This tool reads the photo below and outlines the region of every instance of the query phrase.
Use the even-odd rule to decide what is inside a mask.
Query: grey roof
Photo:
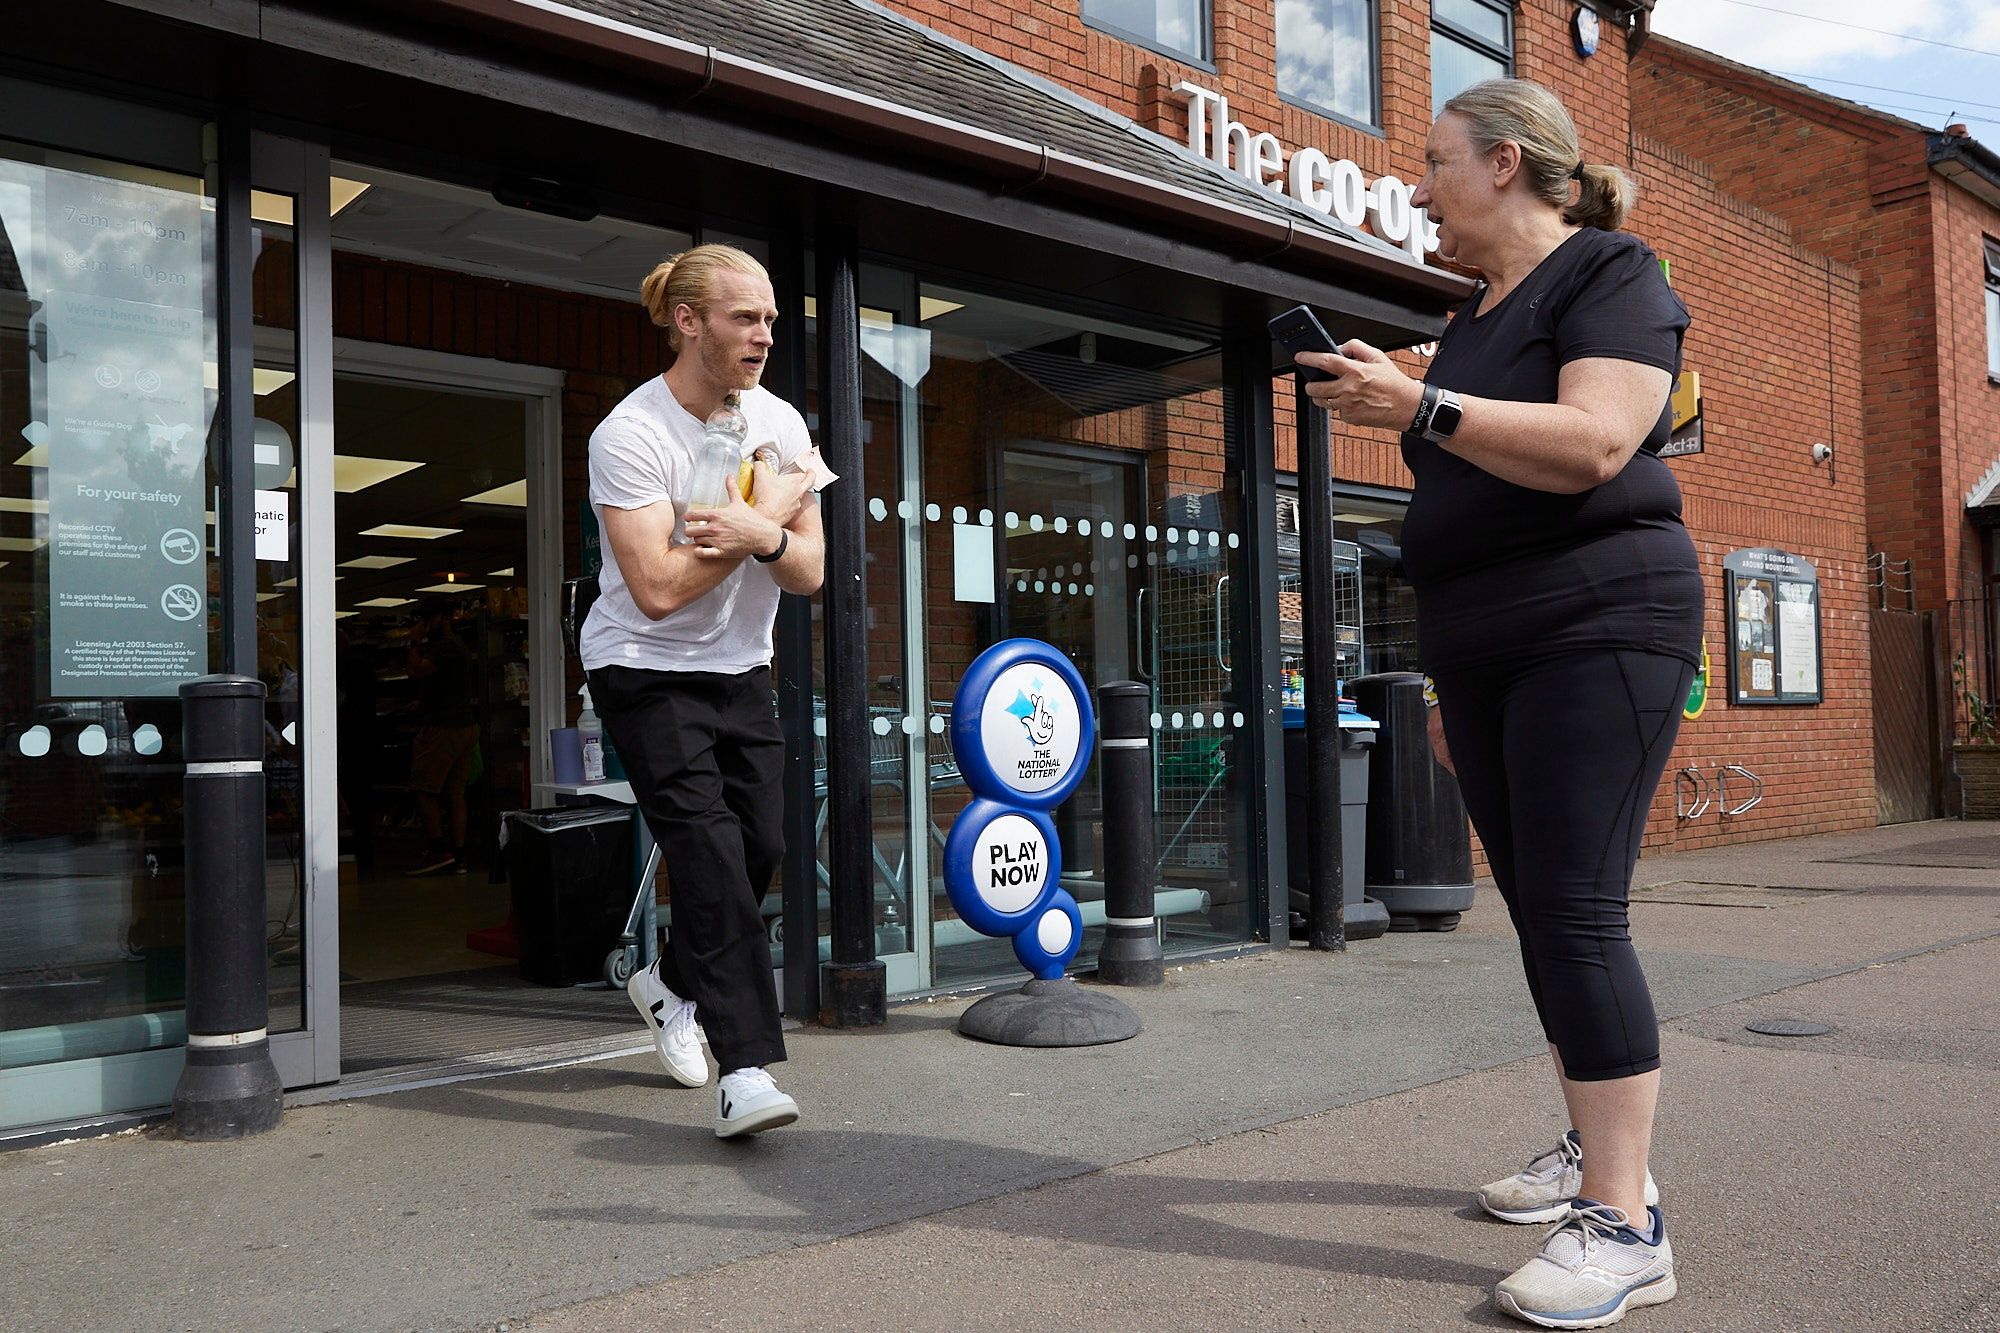
[[[865,0],[764,0],[752,6],[737,0],[566,0],[575,9],[792,72],[822,83],[1176,186],[1183,190],[1366,246],[1383,254],[1402,254],[1394,246],[1245,178],[1052,82]]]

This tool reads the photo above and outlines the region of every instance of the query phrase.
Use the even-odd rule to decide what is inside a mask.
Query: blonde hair
[[[770,281],[764,266],[753,256],[733,246],[713,243],[701,245],[673,256],[656,266],[641,283],[641,298],[654,325],[668,330],[670,348],[677,354],[681,349],[682,335],[675,322],[674,311],[684,304],[704,318],[714,299],[716,276],[725,271],[744,273]]]
[[[1583,163],[1574,121],[1554,92],[1530,80],[1496,79],[1478,83],[1446,102],[1439,114],[1456,114],[1465,121],[1474,149],[1483,156],[1505,141],[1516,144],[1521,151],[1523,172],[1534,196],[1562,209],[1565,223],[1614,231],[1622,227],[1636,199],[1636,185],[1620,168]],[[1574,204],[1570,203],[1570,184],[1574,179],[1582,187]]]

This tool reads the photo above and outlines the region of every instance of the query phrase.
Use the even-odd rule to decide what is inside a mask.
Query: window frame
[[[1461,45],[1500,61],[1504,71],[1503,77],[1516,77],[1515,49],[1517,44],[1514,5],[1507,0],[1468,0],[1468,2],[1490,9],[1502,17],[1506,27],[1506,43],[1504,47],[1497,46],[1488,39],[1439,14],[1436,0],[1431,0],[1431,42],[1432,68],[1436,69],[1435,50],[1437,37],[1440,32]],[[1433,88],[1433,102],[1437,100]]]
[[[1983,247],[1985,306],[1987,330],[1987,376],[1990,384],[2000,385],[2000,242],[1991,237],[1982,237]]]
[[[1370,120],[1362,121],[1310,99],[1287,91],[1279,84],[1276,89],[1281,104],[1290,105],[1345,126],[1363,131],[1384,138],[1381,20],[1381,0],[1360,0],[1366,6],[1369,41],[1370,97]],[[1274,23],[1273,34],[1276,41],[1276,5],[1274,0],[1273,15]]]
[[[1168,47],[1154,38],[1146,37],[1116,24],[1093,18],[1089,12],[1091,0],[1078,0],[1079,19],[1085,27],[1209,73],[1218,73],[1214,60],[1215,30],[1215,0],[1198,0],[1200,11],[1199,27],[1202,37],[1202,52],[1198,55]]]

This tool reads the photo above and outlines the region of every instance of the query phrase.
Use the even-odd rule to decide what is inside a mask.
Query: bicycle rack
[[[1699,769],[1691,766],[1675,772],[1676,811],[1678,820],[1694,820],[1707,811],[1713,804],[1706,775]],[[1690,802],[1687,794],[1691,791],[1695,798]]]
[[[1741,815],[1760,803],[1763,799],[1764,784],[1762,779],[1742,765],[1731,764],[1718,766],[1717,775],[1718,805],[1723,816]],[[1728,777],[1733,773],[1753,785],[1749,798],[1734,806],[1730,806],[1727,788]]]

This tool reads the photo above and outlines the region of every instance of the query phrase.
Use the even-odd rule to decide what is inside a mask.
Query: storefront
[[[837,434],[854,421],[858,531],[830,522],[829,574],[866,588],[852,626],[829,627],[821,601],[788,604],[779,624],[780,713],[793,744],[790,859],[769,903],[790,1012],[816,1014],[833,900],[864,901],[892,996],[1008,976],[1012,958],[956,921],[939,883],[941,839],[967,798],[947,742],[951,694],[967,662],[998,638],[1033,634],[1067,650],[1092,684],[1135,678],[1153,687],[1161,913],[1167,949],[1181,955],[1285,938],[1277,708],[1282,671],[1269,315],[1303,299],[1391,346],[1431,336],[1462,282],[888,13],[826,3],[802,17],[684,5],[621,21],[512,0],[343,10],[244,4],[82,4],[16,22],[0,83],[0,766],[0,1134],[161,1105],[178,1075],[183,964],[178,683],[209,670],[243,670],[268,685],[266,938],[274,1056],[289,1087],[351,1082],[529,1044],[601,1041],[630,1024],[615,992],[527,989],[492,947],[508,898],[482,874],[413,877],[423,825],[406,788],[409,736],[430,705],[407,671],[411,621],[439,604],[478,664],[479,769],[463,813],[476,871],[484,871],[499,812],[533,804],[550,729],[575,717],[580,676],[559,627],[560,583],[583,566],[586,437],[605,410],[664,363],[634,293],[656,260],[695,241],[728,239],[766,258],[786,311],[770,383]],[[1094,779],[1062,811],[1068,886],[1101,923],[1100,821]],[[831,832],[856,811],[871,830],[866,887],[835,874]],[[823,777],[841,754],[864,757],[866,800]],[[840,320],[859,330],[859,364],[842,364],[820,332]],[[829,674],[866,694],[865,713],[826,709]]]

